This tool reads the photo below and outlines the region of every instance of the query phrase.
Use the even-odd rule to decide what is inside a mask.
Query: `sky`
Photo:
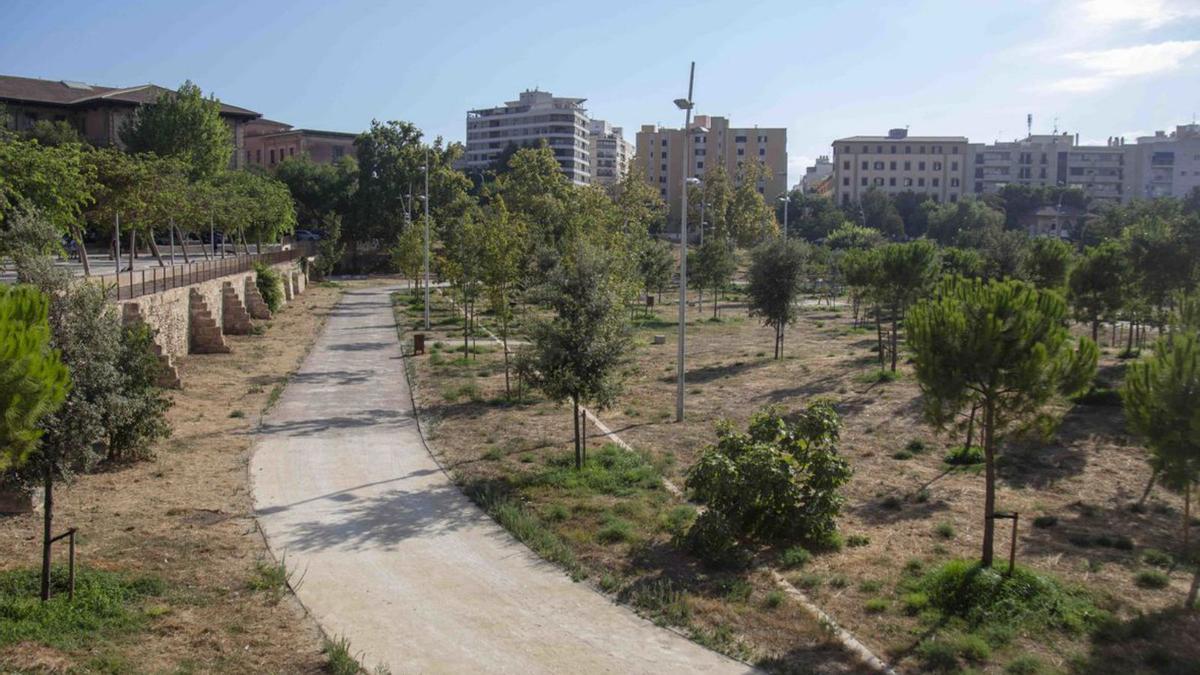
[[[964,135],[979,143],[1023,137],[1031,113],[1034,132],[1067,131],[1101,144],[1110,136],[1135,137],[1191,121],[1200,110],[1200,0],[809,0],[545,2],[518,0],[416,2],[189,0],[0,0],[0,74],[126,87],[149,82],[174,88],[188,78],[224,101],[303,128],[361,132],[374,119],[412,121],[430,137],[464,140],[466,110],[502,104],[534,86],[561,96],[586,98],[589,114],[623,127],[630,141],[642,124],[682,125],[681,114],[671,101],[686,94],[689,61],[696,61],[696,113],[728,116],[734,126],[787,127],[790,185],[837,138],[905,127],[919,135]]]

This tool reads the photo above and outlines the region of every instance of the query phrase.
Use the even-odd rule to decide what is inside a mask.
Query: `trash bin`
[[[425,335],[422,333],[415,333],[413,337],[413,354],[424,354],[425,350],[424,346],[425,342]]]

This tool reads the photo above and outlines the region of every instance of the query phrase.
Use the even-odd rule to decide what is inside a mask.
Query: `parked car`
[[[318,241],[321,239],[321,235],[317,232],[306,230],[297,230],[294,235],[294,240],[298,242],[307,241]]]

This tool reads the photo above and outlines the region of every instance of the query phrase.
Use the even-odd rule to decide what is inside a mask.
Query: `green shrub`
[[[1145,549],[1142,554],[1142,560],[1146,563],[1154,566],[1168,568],[1174,564],[1174,560],[1171,554],[1155,549]]]
[[[799,546],[794,546],[785,550],[780,557],[780,566],[790,569],[804,566],[811,561],[812,556],[810,552],[804,548]]]
[[[956,649],[960,656],[968,661],[976,663],[981,663],[987,661],[991,655],[991,650],[990,646],[985,639],[977,635],[971,634],[959,636],[954,643]]]
[[[1033,519],[1033,526],[1039,528],[1047,528],[1055,526],[1058,522],[1056,517],[1051,515],[1039,515]]]
[[[954,537],[956,533],[952,524],[948,522],[940,522],[935,527],[935,533],[940,537],[944,539],[950,539]]]
[[[902,601],[905,613],[911,616],[915,616],[925,610],[929,607],[929,598],[924,592],[912,592],[906,594],[902,597]]]
[[[869,613],[882,613],[886,611],[889,605],[888,601],[883,598],[872,598],[866,602],[864,606],[865,611]]]
[[[1010,576],[994,568],[982,568],[977,561],[953,560],[927,573],[918,584],[919,589],[927,594],[931,605],[945,615],[962,619],[973,628],[984,624],[1020,626],[1032,631],[1051,628],[1077,633],[1098,623],[1105,616],[1094,605],[1088,595],[1082,590],[1064,587],[1055,580],[1018,567]]]
[[[910,454],[916,455],[924,453],[928,448],[924,441],[918,439],[914,439],[909,441],[905,448]]]
[[[892,458],[898,460],[907,460],[913,458],[914,455],[908,450],[901,450],[894,452],[891,456]]]
[[[739,546],[732,528],[721,514],[709,509],[699,516],[688,531],[684,543],[686,549],[712,567],[737,567],[743,565],[749,557]]]
[[[1045,667],[1042,661],[1036,657],[1031,655],[1022,655],[1015,658],[1006,665],[1005,672],[1011,675],[1037,675],[1045,671]]]
[[[866,593],[876,593],[881,590],[882,586],[881,582],[877,580],[865,580],[859,583],[859,591]]]
[[[605,544],[611,544],[629,541],[634,538],[633,527],[629,521],[616,517],[609,517],[596,535],[598,541]]]
[[[728,582],[725,586],[725,599],[734,602],[744,602],[748,600],[752,594],[753,588],[751,584],[744,579],[739,578]]]
[[[778,408],[768,408],[752,416],[746,433],[736,432],[730,423],[722,423],[718,428],[718,443],[706,448],[698,462],[687,473],[687,487],[714,512],[719,512],[738,536],[769,539],[784,538],[813,542],[824,539],[836,531],[836,518],[844,501],[840,489],[849,479],[852,472],[848,462],[838,453],[837,444],[841,421],[829,402],[818,402],[811,405],[793,422],[786,420]]]
[[[953,644],[940,640],[927,640],[920,643],[917,649],[918,656],[923,666],[924,670],[932,672],[953,672],[958,670],[957,650]]]
[[[849,535],[846,539],[846,545],[850,547],[861,547],[869,544],[870,540],[868,536],[859,534],[852,535]]]
[[[1144,570],[1137,573],[1135,577],[1135,582],[1138,587],[1149,589],[1161,589],[1169,586],[1169,576],[1165,573],[1159,570]]]
[[[663,516],[662,523],[663,529],[674,537],[683,537],[696,519],[696,509],[689,505],[677,505],[671,509]]]
[[[282,275],[272,267],[258,261],[254,266],[256,274],[256,286],[265,303],[274,314],[282,304],[284,298],[283,281]]]
[[[773,590],[766,594],[764,603],[768,608],[773,609],[777,608],[783,604],[786,598],[786,594],[784,592],[777,590]]]
[[[945,463],[954,466],[968,466],[980,464],[984,462],[983,449],[977,446],[957,446],[949,451],[944,458]]]

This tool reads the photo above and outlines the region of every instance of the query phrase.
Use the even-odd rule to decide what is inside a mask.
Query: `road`
[[[642,619],[536,557],[479,510],[457,489],[425,450],[415,423],[387,288],[347,290],[300,370],[292,377],[280,401],[263,422],[250,467],[256,514],[273,551],[300,580],[297,595],[328,634],[345,637],[369,669],[385,664],[392,672],[618,673],[747,673],[750,669]]]

